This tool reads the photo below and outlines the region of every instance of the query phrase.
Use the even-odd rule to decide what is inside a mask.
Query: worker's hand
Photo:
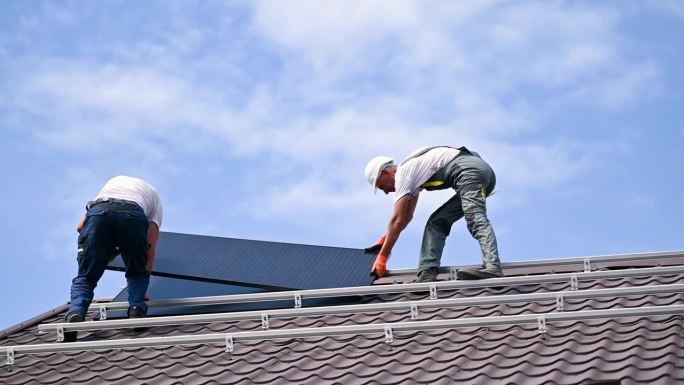
[[[79,221],[76,228],[78,233],[80,233],[84,227],[85,217],[84,215]]]
[[[375,277],[375,279],[377,279],[382,277],[386,274],[387,268],[386,270],[386,265],[388,258],[389,257],[382,254],[378,254],[375,261],[374,262],[370,275]]]
[[[154,264],[156,253],[155,247],[149,244],[148,245],[146,270],[151,274],[152,270]]]
[[[373,245],[369,247],[364,249],[365,254],[374,254],[379,253],[385,241],[386,237],[385,235],[382,235]]]

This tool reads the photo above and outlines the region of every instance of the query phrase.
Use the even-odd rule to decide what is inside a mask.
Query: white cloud
[[[67,63],[60,61],[48,62],[49,65],[19,78],[14,84],[13,94],[8,99],[13,110],[22,112],[27,119],[39,119],[40,124],[26,120],[14,123],[33,127],[27,132],[49,147],[63,151],[74,153],[109,155],[117,153],[121,156],[114,160],[122,165],[131,162],[165,162],[179,151],[191,151],[216,145],[216,138],[231,128],[230,110],[213,101],[217,99],[211,90],[198,87],[182,78],[172,76],[150,69],[112,65],[100,68],[90,63]],[[223,121],[226,126],[216,127],[216,121]],[[127,148],[123,154],[120,148]],[[173,168],[172,163],[165,167]]]
[[[75,253],[77,238],[76,226],[80,217],[73,217],[70,221],[65,219],[56,223],[50,223],[51,227],[44,232],[41,242],[42,249],[35,251],[39,254],[30,256],[39,261],[43,259],[52,260],[56,260],[75,261],[76,257]]]
[[[57,58],[53,56],[18,58],[14,81],[0,100],[11,100],[11,108],[46,123],[31,132],[45,144],[63,151],[114,153],[112,144],[126,144],[126,163],[143,162],[173,170],[176,154],[191,151],[215,151],[261,162],[247,164],[256,172],[279,178],[277,188],[251,192],[244,207],[266,207],[284,217],[308,206],[335,213],[363,205],[364,195],[357,193],[365,160],[380,152],[400,158],[419,146],[433,144],[465,144],[481,152],[494,165],[503,185],[514,186],[511,194],[524,197],[529,189],[561,186],[586,171],[596,149],[556,137],[544,120],[569,106],[583,103],[596,108],[621,108],[642,96],[647,85],[658,81],[657,66],[627,58],[623,51],[624,42],[617,37],[620,18],[619,10],[561,3],[531,2],[508,5],[491,1],[461,3],[400,1],[303,1],[246,3],[254,9],[248,30],[235,31],[224,25],[213,26],[224,35],[213,37],[211,28],[175,12],[168,28],[159,27],[152,38],[112,42],[109,53],[114,58],[104,64],[95,56]],[[268,50],[276,62],[261,69],[272,71],[267,77],[246,67],[244,57],[258,56]],[[235,37],[255,39],[254,32],[265,48],[255,53],[249,44],[229,44]],[[530,137],[517,145],[515,138],[544,131],[543,143]],[[213,48],[206,56],[192,48],[211,43]],[[85,39],[86,46],[98,46],[99,41]],[[231,81],[206,81],[225,77],[230,72]],[[67,12],[58,23],[70,22]]]
[[[623,106],[646,96],[654,96],[660,92],[662,86],[658,78],[658,71],[655,65],[651,64],[644,64],[632,68],[629,74],[615,78],[609,78],[604,81],[603,87],[598,89],[599,100],[606,106],[610,108],[617,109]]]
[[[450,76],[452,80],[464,80],[475,74],[480,85],[504,81],[504,85],[521,80],[537,84],[571,81],[589,71],[606,66],[612,57],[614,40],[615,12],[602,9],[586,9],[542,2],[537,2],[508,6],[486,1],[455,5],[447,2],[325,2],[257,2],[254,21],[265,36],[281,45],[286,52],[292,51],[305,56],[313,66],[316,79],[322,82],[357,74],[376,66],[398,72],[410,80],[422,77],[421,70],[430,70],[432,77]]]
[[[349,59],[366,50],[368,45],[380,42],[390,35],[415,25],[420,14],[420,9],[415,2],[402,0],[396,1],[352,2],[337,0],[323,3],[307,0],[289,2],[263,1],[255,3],[255,22],[260,31],[269,39],[290,49],[295,49],[309,56],[315,66],[334,65],[334,58]],[[349,60],[343,60],[345,65],[349,64]]]

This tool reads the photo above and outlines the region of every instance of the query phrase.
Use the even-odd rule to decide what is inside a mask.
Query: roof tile
[[[535,324],[460,328],[456,330],[439,330],[396,332],[390,348],[381,334],[335,336],[259,341],[238,341],[232,354],[228,356],[223,346],[197,345],[108,350],[97,352],[65,353],[17,357],[13,373],[0,369],[0,383],[16,384],[39,383],[51,384],[118,383],[269,384],[290,383],[313,384],[442,384],[460,383],[533,384],[539,383],[576,384],[601,380],[622,380],[621,385],[648,384],[667,385],[684,381],[684,339],[682,315],[547,323],[547,332],[541,336]],[[140,333],[129,330],[111,330],[80,333],[81,340],[115,339],[262,330],[260,320],[154,327]],[[271,329],[328,326],[410,321],[408,310],[301,317],[271,318]],[[533,303],[515,303],[439,309],[420,309],[420,320],[459,318],[556,312],[555,300]],[[684,304],[684,293],[588,299],[566,299],[565,311]],[[452,298],[569,290],[569,283],[554,283],[439,291],[440,298]],[[680,283],[684,275],[670,275],[596,280],[580,283],[580,290]],[[0,346],[52,342],[55,335],[38,333],[35,327],[15,330],[0,340]],[[427,299],[427,292],[365,296],[364,303]],[[48,313],[44,322],[62,322],[62,313]]]

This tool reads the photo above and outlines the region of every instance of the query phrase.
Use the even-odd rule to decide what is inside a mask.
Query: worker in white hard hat
[[[419,270],[416,282],[436,282],[446,238],[450,232],[452,224],[464,216],[470,234],[480,243],[482,255],[482,269],[460,269],[457,273],[458,279],[477,279],[499,277],[503,276],[499,258],[496,238],[490,222],[486,214],[486,197],[490,195],[495,186],[496,178],[493,169],[477,154],[464,147],[432,146],[416,150],[398,165],[389,156],[377,156],[370,160],[365,169],[365,176],[375,192],[379,189],[386,193],[395,192],[395,202],[394,209],[385,234],[373,245],[365,250],[369,252],[378,252],[371,274],[378,278],[385,275],[387,260],[400,234],[412,219],[420,192],[450,188],[454,189],[456,194],[433,213],[426,223],[420,254]]]

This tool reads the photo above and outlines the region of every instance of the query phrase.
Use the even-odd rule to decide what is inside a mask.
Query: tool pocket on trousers
[[[143,212],[123,212],[124,216],[128,219],[137,220],[147,222],[148,218],[146,216]]]
[[[462,207],[468,228],[472,232],[471,227],[476,225],[477,222],[480,222],[481,217],[486,217],[486,194],[482,186],[472,185],[465,186],[464,191],[460,191],[459,193],[462,203]]]
[[[108,213],[110,209],[95,207],[93,208],[92,208],[86,212],[86,217],[97,216],[104,215]]]
[[[82,264],[85,260],[87,256],[88,248],[87,244],[84,241],[83,243],[79,242],[77,252],[77,260],[79,264]]]
[[[85,219],[83,223],[83,227],[81,233],[82,235],[84,231],[88,231],[86,229],[90,227],[88,225],[92,217],[102,216],[108,213],[110,211],[106,209],[97,208],[93,208],[93,209],[88,210],[85,215]],[[79,242],[80,244],[80,239]]]

